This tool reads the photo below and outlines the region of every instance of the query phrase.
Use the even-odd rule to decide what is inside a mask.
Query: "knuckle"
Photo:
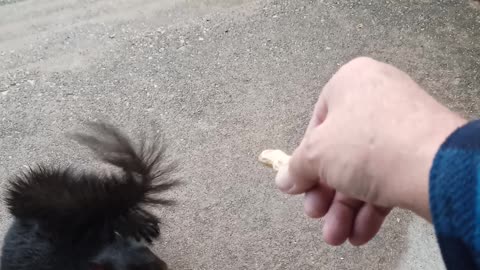
[[[377,61],[372,58],[361,56],[363,57],[357,57],[350,61],[341,68],[341,71],[358,74],[368,74],[369,71],[373,71],[377,69],[381,66],[381,63]]]
[[[339,69],[323,89],[324,93],[341,90],[347,90],[348,87],[343,87],[347,84],[357,85],[364,82],[368,81],[377,76],[379,70],[381,70],[383,63],[377,61],[371,58],[362,56],[355,58],[344,65]]]
[[[361,56],[355,58],[349,62],[348,61],[347,65],[351,65],[353,67],[359,68],[363,68],[366,66],[368,66],[377,65],[379,62],[369,57]]]

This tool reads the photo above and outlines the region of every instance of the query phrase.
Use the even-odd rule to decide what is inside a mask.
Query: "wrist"
[[[467,123],[467,120],[449,111],[448,114],[439,115],[435,121],[432,121],[432,124],[418,148],[418,155],[410,161],[411,172],[410,181],[406,181],[410,187],[404,189],[405,193],[401,196],[399,206],[409,210],[431,222],[431,216],[429,198],[429,184],[430,174],[435,156],[436,156],[441,146],[450,135],[456,130]]]

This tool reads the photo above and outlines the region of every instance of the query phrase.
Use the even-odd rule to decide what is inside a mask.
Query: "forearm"
[[[442,145],[436,155],[431,169],[429,187],[430,209],[435,230],[446,266],[450,269],[475,269],[480,268],[480,189],[479,185],[480,175],[480,121],[473,121],[463,126],[452,133]]]

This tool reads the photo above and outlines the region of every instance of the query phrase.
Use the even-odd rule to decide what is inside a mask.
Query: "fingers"
[[[363,245],[369,241],[377,234],[387,215],[390,213],[391,209],[387,208],[377,207],[370,204],[364,204],[362,208],[358,212],[356,216],[352,231],[348,241],[355,246]]]
[[[353,199],[347,197],[340,193],[336,193],[332,203],[324,219],[323,234],[324,241],[331,245],[341,245],[348,239],[351,234],[355,219],[356,214],[362,206],[363,202]]]
[[[305,192],[304,204],[304,208],[305,212],[309,217],[314,218],[320,218],[324,216],[328,211],[332,202],[333,198],[335,194],[334,190],[326,186],[320,184],[315,187],[309,191]]]
[[[317,187],[306,193],[305,201],[305,212],[311,217],[316,218],[324,216],[323,237],[326,242],[331,245],[341,245],[348,239],[351,244],[355,246],[363,245],[372,239],[378,232],[386,217],[391,212],[390,208],[379,207],[350,198],[340,193],[333,195],[334,191],[330,189]]]

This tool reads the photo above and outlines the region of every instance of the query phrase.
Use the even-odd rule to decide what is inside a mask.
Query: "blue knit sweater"
[[[478,183],[480,179],[480,119],[469,123],[453,132],[441,146],[434,159],[430,174],[429,195],[431,212],[437,238],[447,269],[480,269],[480,187]]]

